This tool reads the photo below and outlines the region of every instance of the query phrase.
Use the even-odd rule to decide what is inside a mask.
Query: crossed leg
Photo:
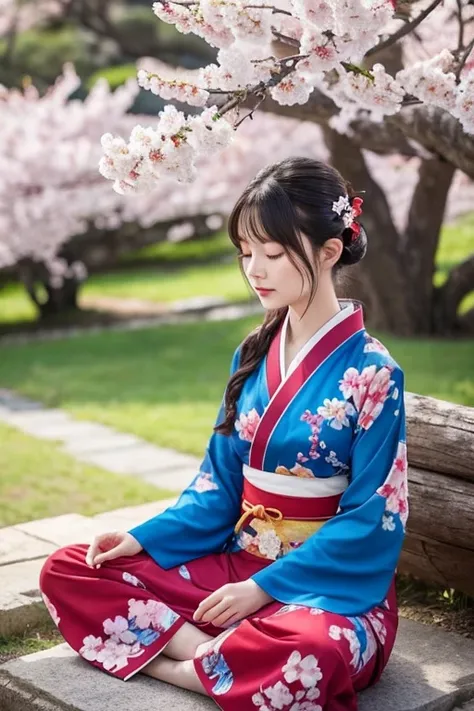
[[[198,629],[191,624],[186,622],[177,632],[170,641],[162,653],[140,671],[151,677],[197,693],[208,695],[195,672],[193,660],[196,656],[200,656],[208,647],[210,642],[215,642],[214,638]]]

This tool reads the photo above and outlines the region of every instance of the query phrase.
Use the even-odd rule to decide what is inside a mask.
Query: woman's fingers
[[[237,616],[238,614],[236,611],[235,605],[231,605],[219,614],[216,610],[217,615],[210,620],[214,626],[219,627],[224,627],[228,624],[230,624],[230,620]],[[210,612],[213,614],[215,608]]]
[[[96,565],[102,565],[104,562],[115,559],[119,557],[127,554],[126,549],[127,547],[124,541],[123,541],[117,545],[110,550],[100,553],[95,556],[94,563]]]
[[[196,611],[194,617],[195,621],[210,622],[214,623],[215,619],[232,605],[232,600],[226,596],[222,596],[222,593],[218,595],[219,591],[215,592],[210,597],[203,601]]]
[[[86,562],[91,568],[101,564],[104,560],[99,560],[100,556],[107,552],[111,552],[117,548],[123,541],[123,535],[116,532],[111,532],[98,535],[90,546],[86,554]],[[111,557],[117,557],[116,555]]]

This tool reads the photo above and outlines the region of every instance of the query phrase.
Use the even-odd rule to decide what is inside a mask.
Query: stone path
[[[38,576],[46,557],[59,547],[79,542],[90,543],[95,535],[106,531],[117,530],[127,530],[152,517],[174,502],[174,499],[144,504],[140,506],[123,508],[89,517],[77,514],[68,514],[57,517],[23,523],[0,529],[0,638],[20,635],[49,619],[46,611],[42,603],[38,587]]]
[[[256,314],[262,314],[262,306],[257,302],[251,302],[230,304],[224,300],[211,297],[201,297],[172,303],[165,314],[144,316],[135,318],[125,319],[115,323],[84,327],[72,327],[41,330],[33,332],[17,333],[0,336],[0,345],[23,344],[38,341],[49,341],[99,333],[106,331],[126,331],[171,324],[188,323],[196,321],[233,320]]]
[[[151,444],[133,435],[119,432],[110,427],[90,422],[76,420],[61,409],[48,409],[39,403],[7,390],[0,390],[0,421],[38,438],[62,442],[63,450],[80,461],[92,464],[117,474],[136,476],[155,486],[172,491],[182,490],[196,474],[200,462],[197,458]]]

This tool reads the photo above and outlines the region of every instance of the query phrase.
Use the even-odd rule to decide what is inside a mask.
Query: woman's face
[[[276,309],[291,306],[307,305],[311,295],[311,282],[301,261],[298,268],[293,264],[285,250],[279,243],[270,241],[262,242],[249,238],[241,241],[242,266],[247,279],[260,300],[265,309]],[[302,239],[305,252],[314,269],[316,274],[318,273],[316,260],[309,239],[303,235]]]

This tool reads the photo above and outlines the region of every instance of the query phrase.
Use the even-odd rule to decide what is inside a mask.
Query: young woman
[[[47,560],[40,579],[46,604],[66,640],[86,661],[125,681],[139,672],[211,696],[223,711],[354,711],[357,707],[356,693],[377,681],[389,659],[398,626],[394,579],[407,517],[406,460],[403,373],[383,346],[365,331],[361,307],[335,298],[334,277],[342,266],[357,263],[366,253],[367,234],[357,221],[362,205],[335,169],[310,159],[296,157],[265,168],[247,187],[230,216],[229,230],[249,283],[268,310],[263,324],[250,334],[235,352],[224,399],[199,473],[174,506],[130,531],[99,535],[91,546],[75,545],[57,551]]]

